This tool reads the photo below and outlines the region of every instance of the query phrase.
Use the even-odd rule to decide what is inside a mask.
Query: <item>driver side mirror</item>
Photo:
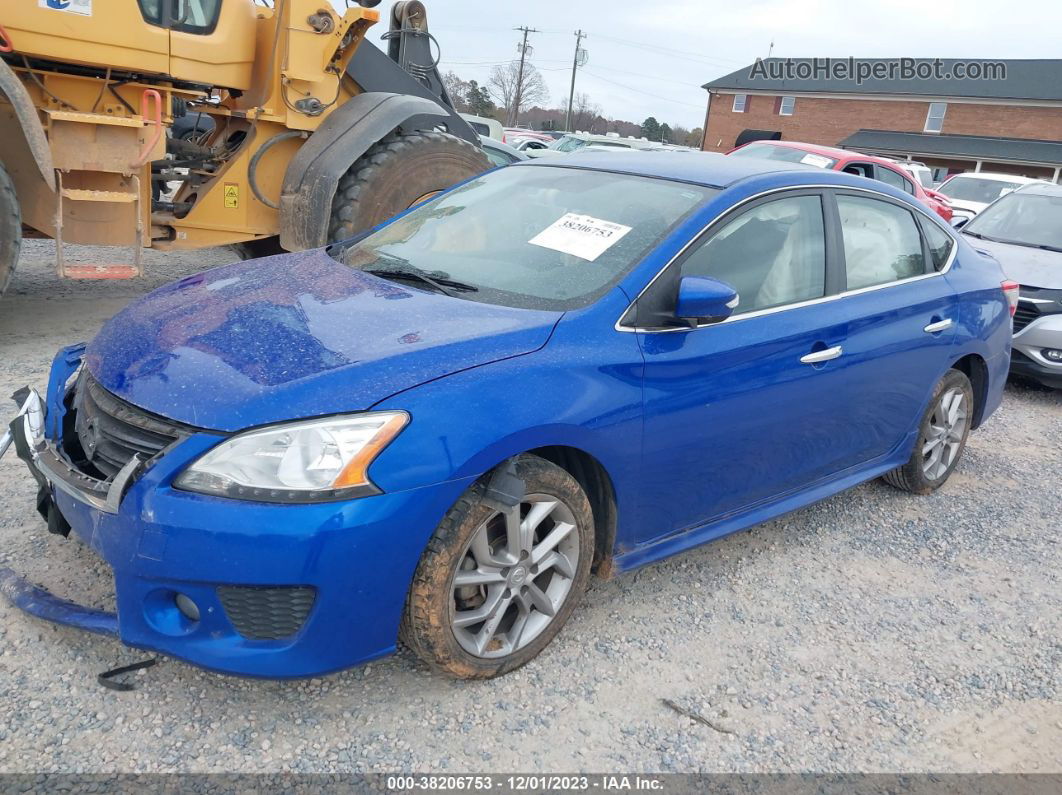
[[[966,225],[971,219],[965,216],[954,216],[951,221],[951,226],[955,229],[960,229]]]
[[[676,317],[690,321],[692,326],[699,322],[721,322],[730,316],[739,303],[739,295],[730,285],[715,279],[696,276],[685,276],[680,280],[675,309]]]

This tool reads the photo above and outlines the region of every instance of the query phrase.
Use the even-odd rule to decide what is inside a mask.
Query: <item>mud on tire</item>
[[[17,263],[21,245],[22,229],[20,207],[13,183],[4,167],[0,163],[0,297],[6,291]]]
[[[450,510],[439,525],[423,553],[409,592],[400,635],[403,642],[426,663],[443,672],[463,679],[483,679],[505,674],[527,663],[541,652],[561,629],[579,602],[588,582],[594,549],[594,525],[591,507],[586,495],[572,476],[558,466],[532,455],[524,455],[515,459],[515,472],[524,482],[527,495],[542,494],[557,498],[569,508],[578,532],[578,559],[570,590],[551,621],[526,645],[503,657],[479,657],[467,651],[457,639],[451,621],[454,604],[453,578],[466,554],[472,537],[486,520],[498,512],[498,507],[485,499],[487,479],[483,479],[468,490]]]
[[[332,205],[329,240],[334,242],[347,239],[407,209],[420,199],[489,169],[490,163],[480,149],[468,142],[447,133],[432,131],[406,133],[392,133],[369,149],[340,179]]]

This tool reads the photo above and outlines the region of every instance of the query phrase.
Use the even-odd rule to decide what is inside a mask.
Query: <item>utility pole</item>
[[[540,32],[536,29],[525,26],[514,28],[514,30],[523,32],[523,42],[517,46],[520,52],[520,63],[517,82],[515,89],[515,97],[513,107],[509,115],[509,120],[510,126],[516,126],[518,122],[519,109],[523,91],[523,79],[525,63],[525,59],[533,52],[533,48],[529,47],[527,42],[529,34]]]
[[[586,51],[581,48],[581,40],[588,35],[578,29],[575,34],[577,40],[573,62],[573,66],[569,101],[565,127],[567,132],[572,132],[572,117],[574,96],[576,77],[578,67],[585,65],[588,59],[588,55]]]

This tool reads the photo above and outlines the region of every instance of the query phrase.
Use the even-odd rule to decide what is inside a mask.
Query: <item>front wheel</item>
[[[918,438],[910,459],[902,466],[884,475],[883,479],[889,484],[912,493],[925,495],[933,492],[945,483],[955,468],[965,448],[973,417],[974,405],[973,389],[967,375],[952,368],[939,382],[922,421]]]
[[[0,163],[0,297],[5,292],[16,266],[21,246],[22,230],[20,207],[14,186],[4,166]]]
[[[522,456],[514,461],[514,475],[523,481],[524,493],[518,504],[508,507],[491,500],[485,483],[476,484],[455,504],[437,528],[418,566],[408,598],[402,638],[423,661],[453,676],[469,679],[488,678],[510,672],[535,658],[562,628],[586,587],[594,549],[592,512],[587,497],[574,478],[558,466],[534,456]]]

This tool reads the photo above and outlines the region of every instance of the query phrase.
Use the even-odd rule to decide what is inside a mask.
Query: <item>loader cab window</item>
[[[213,33],[217,24],[223,0],[138,0],[142,15],[148,23],[187,33],[205,35]]]

